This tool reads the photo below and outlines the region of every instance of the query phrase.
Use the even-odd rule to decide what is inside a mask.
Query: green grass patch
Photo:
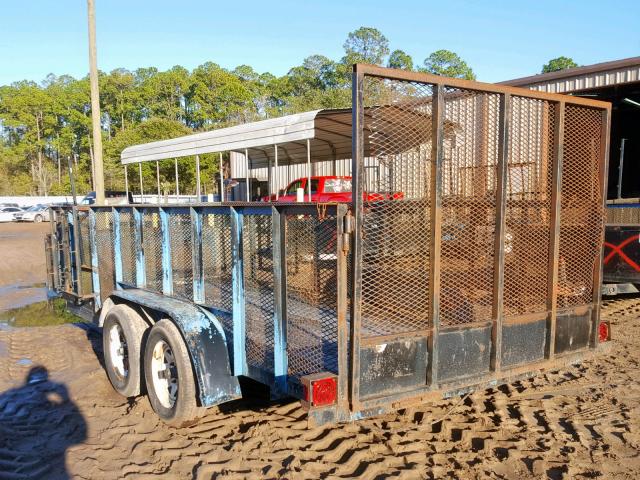
[[[0,321],[16,327],[28,327],[58,325],[69,323],[75,323],[84,321],[81,318],[73,314],[66,309],[66,303],[63,299],[57,298],[50,301],[38,302],[23,307],[10,310],[4,312],[0,312]]]

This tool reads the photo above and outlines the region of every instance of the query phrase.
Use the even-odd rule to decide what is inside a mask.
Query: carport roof
[[[211,153],[232,151],[243,153],[248,150],[252,168],[264,167],[274,160],[275,146],[278,145],[278,160],[281,165],[307,162],[307,140],[310,145],[312,162],[331,160],[349,159],[352,155],[352,109],[325,109],[311,111],[204,132],[171,139],[127,147],[121,152],[121,163],[126,164],[177,158]],[[395,104],[375,107],[384,126],[379,125],[378,135],[394,135],[398,149],[407,150],[430,139],[431,135],[430,109],[414,105]],[[365,156],[369,155],[369,135],[365,135]],[[365,111],[365,117],[370,118],[373,113],[368,107]],[[412,125],[412,128],[397,129],[398,125]],[[383,153],[390,154],[395,152],[388,151]]]
[[[283,163],[301,163],[307,161],[306,143],[309,139],[314,161],[351,158],[351,109],[329,110],[324,109],[305,112],[189,135],[168,140],[159,141],[128,147],[121,152],[121,159],[123,164],[169,159],[208,153],[234,151],[243,153],[247,149],[252,162],[256,168],[274,157],[274,145],[278,145],[279,160]]]

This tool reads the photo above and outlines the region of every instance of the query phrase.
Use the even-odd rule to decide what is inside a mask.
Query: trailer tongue
[[[167,422],[178,425],[196,419],[204,408],[241,397],[238,378],[246,376],[269,386],[272,397],[300,398],[315,423],[353,420],[413,402],[507,381],[581,359],[610,338],[610,329],[599,317],[606,167],[610,105],[592,100],[356,64],[353,76],[353,109],[314,111],[125,149],[121,155],[125,164],[228,151],[238,152],[246,165],[247,190],[252,170],[266,172],[268,201],[299,174],[279,184],[290,168],[306,167],[304,200],[312,199],[312,178],[352,178],[352,194],[337,203],[240,202],[72,207],[53,209],[52,233],[48,239],[49,287],[77,303],[89,304],[104,332],[106,368],[114,388],[127,397],[146,390],[156,413]],[[318,176],[315,171],[333,170],[334,174]],[[349,168],[341,177],[335,170]]]

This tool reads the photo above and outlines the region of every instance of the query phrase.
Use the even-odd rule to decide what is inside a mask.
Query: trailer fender
[[[175,323],[183,337],[190,356],[198,386],[200,404],[206,407],[215,405],[240,398],[241,394],[240,386],[237,378],[231,374],[226,338],[220,323],[214,315],[192,303],[156,293],[138,289],[126,289],[113,292],[111,296],[152,309],[164,314]]]

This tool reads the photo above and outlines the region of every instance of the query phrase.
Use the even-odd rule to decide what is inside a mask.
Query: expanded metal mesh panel
[[[80,211],[77,213],[78,223],[78,238],[76,242],[76,252],[79,257],[81,270],[80,271],[79,277],[81,292],[84,296],[93,293],[93,287],[91,267],[91,253],[89,215],[89,211]]]
[[[607,207],[607,224],[629,225],[630,224],[640,224],[640,207],[634,206],[630,207]]]
[[[603,226],[603,194],[600,183],[602,147],[602,112],[596,109],[571,105],[567,105],[565,111],[560,238],[560,254],[558,276],[558,308],[590,304],[594,298],[594,272],[598,265],[601,246],[600,242]]]
[[[555,106],[546,101],[521,97],[512,97],[506,179],[507,184],[506,209],[504,301],[504,316],[543,312],[547,311],[551,224],[550,219],[552,205],[551,201],[554,152]]]
[[[365,337],[423,330],[429,327],[429,267],[430,203],[432,108],[432,86],[426,84],[370,78],[366,78],[364,98],[368,107],[365,111],[365,143],[369,146],[370,158],[364,159],[364,196],[362,276],[362,332]]]
[[[145,268],[146,288],[158,292],[162,292],[162,233],[160,216],[157,210],[144,210],[142,216],[143,221],[142,230],[142,245],[144,256]]]
[[[273,325],[274,303],[274,279],[272,249],[272,215],[250,215],[244,215],[243,232],[243,264],[244,270],[246,333],[246,356],[248,365],[269,372],[273,372],[273,358],[274,336]]]
[[[193,300],[193,285],[192,228],[191,217],[189,213],[172,213],[169,218],[171,261],[173,280],[173,292],[175,296],[183,298],[190,301]]]
[[[337,373],[337,220],[336,216],[327,216],[323,218],[307,215],[286,215],[287,318],[287,342],[288,370],[290,375],[298,376],[325,371]]]
[[[120,211],[119,217],[120,219],[120,242],[122,265],[122,281],[127,284],[136,286],[136,254],[135,221],[134,216],[132,211]]]
[[[499,95],[447,88],[444,95],[444,123],[449,133],[444,139],[442,203],[441,281],[440,302],[440,318],[443,327],[491,320],[493,287],[496,199],[496,170],[498,151]]]
[[[202,245],[204,288],[205,304],[214,308],[230,313],[232,312],[232,282],[231,223],[230,214],[212,214],[204,213],[202,217]]]
[[[114,257],[113,213],[110,211],[95,211],[96,227],[95,238],[98,262],[98,269],[100,288],[100,295],[102,302],[110,295],[115,286]]]

